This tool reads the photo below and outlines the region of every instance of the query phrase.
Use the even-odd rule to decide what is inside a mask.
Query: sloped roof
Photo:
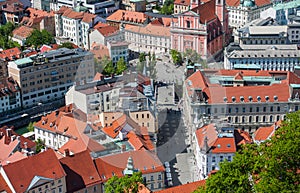
[[[143,150],[140,150],[136,151],[130,151],[122,153],[114,154],[101,157],[96,159],[95,162],[98,172],[103,181],[106,181],[113,176],[114,173],[117,177],[123,176],[123,170],[126,168],[128,159],[130,157],[132,158],[133,162],[134,169],[138,169],[140,171],[144,174],[154,173],[159,172],[164,172],[165,170],[163,165],[157,156],[149,151]]]
[[[109,26],[97,27],[97,28],[95,27],[93,28],[99,31],[102,35],[106,37],[116,33],[119,31],[117,27],[113,26],[111,26],[107,25]]]
[[[279,121],[275,122],[272,126],[266,127],[261,127],[255,131],[255,133],[253,135],[254,140],[257,141],[264,141],[268,139],[274,135],[275,134],[275,130],[281,126],[282,121]]]
[[[54,179],[58,179],[66,176],[64,171],[53,150],[49,149],[47,151],[34,155],[13,163],[3,166],[3,169],[10,181],[16,192],[25,192],[30,185],[35,176],[40,176],[45,178]]]
[[[67,191],[70,192],[74,192],[87,187],[97,184],[101,183],[101,179],[99,175],[92,159],[88,151],[84,151],[71,156],[67,156],[59,160],[61,163],[67,175],[66,179]]]
[[[266,5],[271,4],[271,1],[269,0],[255,0],[254,2],[257,7],[258,5],[258,7]],[[240,5],[240,0],[226,0],[226,4],[227,6],[236,7]]]
[[[179,5],[190,6],[191,2],[190,0],[175,0],[174,3],[174,5]]]
[[[165,27],[161,25],[158,25],[152,24],[151,23],[147,25],[142,27],[140,26],[134,26],[130,28],[127,28],[126,31],[133,32],[140,34],[143,34],[157,36],[170,37],[170,27]]]
[[[147,15],[141,12],[136,12],[132,11],[122,10],[119,9],[108,17],[107,18],[106,20],[109,21],[115,21],[119,22],[123,21],[132,22],[130,21],[137,23],[144,23],[146,21],[147,17]]]
[[[6,182],[1,174],[0,175],[0,192],[12,193],[12,192]]]
[[[12,95],[18,92],[20,92],[20,89],[18,84],[17,81],[16,81],[11,77],[6,78],[0,79],[0,97]],[[5,89],[6,87],[6,91]]]
[[[190,183],[177,186],[173,187],[158,191],[155,192],[157,193],[193,193],[197,188],[201,186],[205,186],[205,182],[207,181],[203,180],[200,180],[202,181],[198,181]]]
[[[197,7],[193,8],[192,11],[193,11],[199,15],[200,15],[200,22],[203,24],[217,18],[217,16],[215,10],[215,0],[210,0],[212,1],[208,1],[202,4]]]
[[[14,37],[17,38],[21,38],[25,39],[31,35],[31,34],[34,30],[35,29],[25,26],[21,26],[13,30],[13,32],[12,32]]]
[[[20,49],[17,47],[9,49],[8,49],[1,51],[0,52],[0,58],[6,59],[13,60],[20,58],[20,54],[22,53]]]

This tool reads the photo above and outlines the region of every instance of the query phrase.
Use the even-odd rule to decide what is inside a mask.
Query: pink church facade
[[[191,7],[192,9],[179,14],[176,16],[178,17],[177,22],[172,22],[170,30],[171,34],[171,45],[172,49],[178,50],[180,52],[185,52],[186,49],[190,49],[194,50],[201,55],[203,59],[210,60],[210,59],[218,57],[223,50],[223,47],[227,44],[229,40],[228,19],[228,13],[225,7],[225,0],[210,0],[203,3],[199,1],[191,0]]]

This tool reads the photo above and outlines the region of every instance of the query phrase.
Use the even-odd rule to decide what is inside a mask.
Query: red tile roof
[[[276,71],[278,72],[270,71],[259,71],[259,72],[248,70],[242,71],[241,75],[236,75],[241,72],[237,70],[220,70],[215,72],[209,71],[197,71],[193,74],[187,78],[186,83],[189,96],[193,95],[195,89],[200,89],[206,96],[207,102],[211,104],[214,103],[226,103],[224,100],[224,96],[227,100],[227,103],[235,102],[233,100],[237,103],[241,102],[241,96],[244,100],[244,102],[249,102],[249,97],[252,98],[252,102],[258,102],[259,97],[261,102],[266,102],[266,96],[271,103],[275,101],[274,97],[277,96],[277,101],[281,102],[286,101],[291,97],[290,88],[289,83],[300,84],[300,78],[295,75],[294,73],[290,72]],[[252,76],[256,78],[263,77],[272,77],[277,74],[278,75],[286,75],[287,78],[279,83],[276,83],[269,85],[241,86],[237,87],[226,87],[219,84],[210,84],[208,76],[220,76],[218,75],[227,76],[236,76],[239,80],[244,77],[248,76]],[[209,72],[207,76],[207,72]]]
[[[0,175],[0,192],[12,193],[12,192],[6,182],[1,174]]]
[[[0,52],[0,58],[2,58],[6,60],[14,60],[20,58],[20,54],[22,53],[20,49],[17,47],[9,49],[1,51]]]
[[[90,52],[92,52],[93,53],[95,58],[98,60],[100,60],[106,57],[108,58],[110,57],[109,50],[107,47],[107,46],[100,44],[95,43],[97,42],[93,42],[91,47]]]
[[[95,17],[97,16],[94,14],[89,13],[85,12],[77,12],[73,10],[74,9],[68,7],[62,6],[59,10],[54,13],[57,14],[62,14],[62,16],[72,19],[80,19],[83,21],[81,22],[89,23],[93,22]]]
[[[146,174],[160,172],[164,172],[165,170],[164,166],[163,165],[157,156],[149,151],[143,150],[140,150],[136,151],[132,151],[121,153],[104,156],[96,159],[95,162],[98,172],[103,181],[106,181],[113,176],[114,173],[117,177],[123,176],[123,171],[126,167],[127,166],[128,158],[131,157],[133,161],[134,170],[135,168],[144,174]]]
[[[232,137],[223,137],[221,138],[217,138],[213,145],[211,147],[212,149],[212,153],[235,153],[237,149],[236,148],[235,139]]]
[[[5,12],[13,13],[22,12],[24,11],[23,6],[24,5],[20,2],[15,2],[17,3],[12,3],[6,4],[6,7],[1,9],[4,11]]]
[[[21,26],[13,30],[13,37],[21,39],[25,39],[31,35],[31,34],[34,30],[35,29],[25,26]]]
[[[17,81],[16,81],[11,77],[6,78],[0,79],[0,97],[13,95],[18,92],[20,92],[20,89],[18,84]]]
[[[275,122],[272,126],[266,127],[261,127],[255,131],[254,135],[253,136],[255,137],[253,137],[255,141],[264,141],[268,139],[273,136],[274,136],[275,132],[275,131],[281,125],[282,121],[279,121]]]
[[[174,5],[179,5],[190,6],[191,3],[190,0],[175,0],[174,3]]]
[[[88,151],[84,151],[71,156],[67,156],[61,159],[60,160],[61,163],[67,175],[66,179],[67,191],[70,192],[74,192],[90,186],[92,186],[96,184],[100,184],[102,180],[101,179],[94,164],[93,160],[92,160],[89,152]]]
[[[109,21],[114,21],[119,22],[123,21],[130,22],[139,23],[141,24],[145,22],[147,18],[147,15],[141,12],[136,12],[132,11],[120,10],[120,9],[118,10],[108,17],[107,18],[106,20]]]
[[[177,186],[165,189],[165,190],[156,191],[155,193],[193,193],[197,188],[201,186],[205,186],[205,182],[207,181],[203,180],[200,180],[202,181],[198,181],[190,183]]]
[[[118,32],[118,28],[114,26],[102,26],[104,27],[99,27],[95,28],[94,26],[94,29],[98,30],[102,35],[106,37],[114,34]]]
[[[3,166],[3,169],[15,190],[17,192],[25,192],[28,187],[35,176],[38,176],[53,179],[57,179],[65,177],[66,175],[64,171],[53,150],[49,148],[49,150],[38,154],[7,165]]]
[[[162,18],[158,18],[152,21],[151,24],[154,25],[158,25],[162,26],[169,27],[173,18],[169,18],[163,17]]]
[[[134,26],[130,28],[127,28],[126,31],[133,32],[135,33],[148,35],[157,36],[170,37],[170,27],[166,27],[162,25],[158,25],[150,23],[151,24],[149,24],[145,26]]]
[[[192,9],[192,11],[196,12],[199,16],[200,14],[200,22],[203,24],[212,20],[216,19],[217,17],[215,10],[215,0],[211,0],[204,3],[199,6]]]
[[[226,0],[226,4],[227,6],[236,7],[240,5],[240,0]],[[259,7],[262,6],[266,5],[271,4],[271,1],[269,0],[255,0],[254,3],[255,1],[255,5]]]

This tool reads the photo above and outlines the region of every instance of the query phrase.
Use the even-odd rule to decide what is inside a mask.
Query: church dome
[[[253,0],[241,0],[241,2],[240,2],[243,7],[254,7],[255,5],[255,1]]]

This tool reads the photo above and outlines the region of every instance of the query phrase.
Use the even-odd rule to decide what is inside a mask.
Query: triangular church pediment
[[[37,187],[43,184],[48,183],[52,181],[53,181],[53,179],[40,176],[34,176],[34,177],[31,181],[31,182],[28,187],[27,190],[28,191],[33,188],[36,187]]]

